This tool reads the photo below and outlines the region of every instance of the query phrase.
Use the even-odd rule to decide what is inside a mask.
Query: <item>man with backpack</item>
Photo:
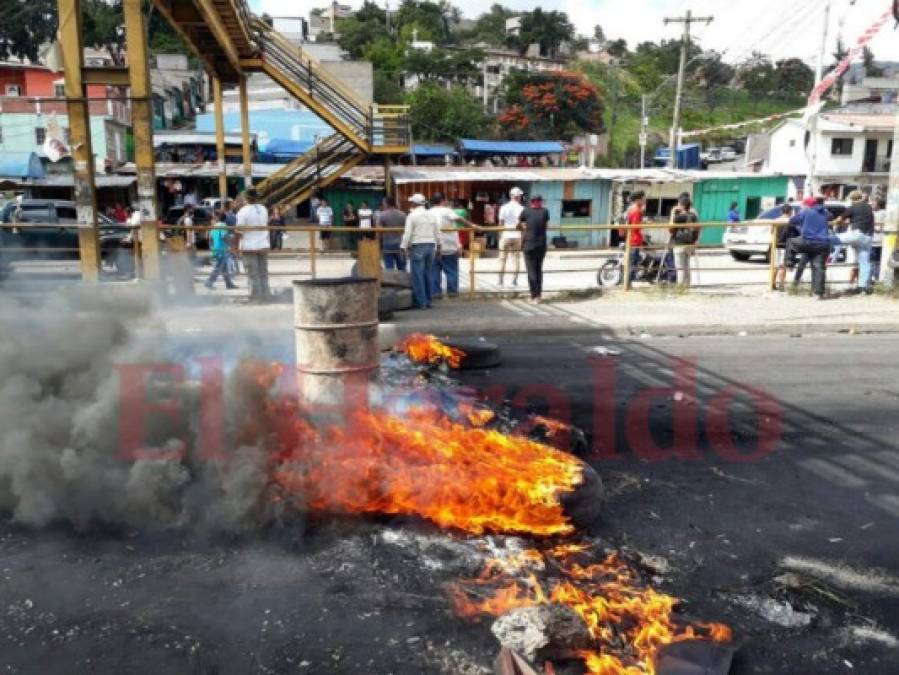
[[[698,222],[698,216],[692,205],[691,196],[687,193],[682,193],[679,198],[677,206],[671,212],[671,224],[675,225],[669,231],[678,286],[688,288],[691,282],[691,259],[695,255],[696,245],[700,237],[700,228],[688,226]]]

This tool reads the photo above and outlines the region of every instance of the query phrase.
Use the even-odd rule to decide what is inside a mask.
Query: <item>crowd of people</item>
[[[872,203],[869,197],[859,190],[848,195],[850,204],[842,214],[828,210],[824,196],[808,197],[800,204],[785,203],[776,222],[776,260],[775,289],[785,292],[787,272],[793,271],[793,290],[800,284],[806,268],[812,267],[812,294],[822,300],[826,294],[826,266],[839,260],[841,248],[847,251],[846,263],[850,265],[849,295],[873,293],[873,252],[875,231],[885,223],[886,205],[882,199]],[[690,287],[692,263],[701,234],[698,215],[692,206],[690,194],[682,193],[671,213],[667,240],[662,247],[659,278],[665,269],[676,270],[676,281],[679,286]],[[631,281],[635,280],[647,257],[649,244],[643,232],[646,200],[643,191],[630,195],[630,204],[623,217],[623,223],[630,227],[621,230],[620,235],[628,238],[631,251],[630,269]],[[732,203],[726,221],[732,224],[741,222],[738,204]]]
[[[812,270],[812,293],[819,299],[824,299],[826,292],[826,277],[828,262],[838,260],[837,251],[847,248],[847,263],[851,266],[849,294],[873,294],[872,253],[875,231],[885,218],[885,204],[880,200],[872,205],[867,196],[858,190],[850,193],[850,207],[838,216],[827,209],[824,197],[807,197],[799,210],[788,204],[783,207],[778,236],[778,270],[776,281],[778,290],[785,290],[785,278],[788,270],[794,269],[793,287],[797,286],[801,281],[805,268],[810,265]]]

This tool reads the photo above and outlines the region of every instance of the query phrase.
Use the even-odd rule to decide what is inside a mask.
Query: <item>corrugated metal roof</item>
[[[435,166],[407,167],[394,167],[391,171],[392,178],[399,184],[415,183],[480,181],[485,182],[534,182],[596,180],[607,180],[615,182],[681,183],[713,179],[763,178],[780,175],[745,172],[673,171],[666,169],[613,169],[563,168],[471,167],[457,166],[445,167]]]
[[[16,183],[21,187],[74,187],[74,178],[70,175],[53,175],[42,178],[13,181],[8,182]],[[102,175],[98,174],[95,178],[97,188],[126,188],[136,182],[136,176],[110,175]]]
[[[459,144],[461,151],[466,154],[513,155],[559,154],[565,151],[560,142],[550,141],[533,142],[529,141],[509,141],[462,139]]]

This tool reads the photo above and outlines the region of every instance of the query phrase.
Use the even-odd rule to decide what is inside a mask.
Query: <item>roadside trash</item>
[[[739,337],[746,337],[748,336],[748,332],[746,331],[740,331],[738,334]]]
[[[595,354],[602,356],[619,356],[621,353],[621,351],[615,348],[608,347],[602,346],[596,346],[591,351]]]
[[[649,333],[645,332],[640,334],[640,339],[647,340],[652,339],[652,335]]]

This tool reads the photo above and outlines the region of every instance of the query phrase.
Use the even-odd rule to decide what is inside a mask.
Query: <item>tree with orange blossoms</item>
[[[600,133],[603,129],[603,101],[599,89],[580,74],[567,72],[540,73],[515,71],[507,79],[505,85],[506,110],[497,118],[505,135],[511,138],[567,140],[582,133]]]

